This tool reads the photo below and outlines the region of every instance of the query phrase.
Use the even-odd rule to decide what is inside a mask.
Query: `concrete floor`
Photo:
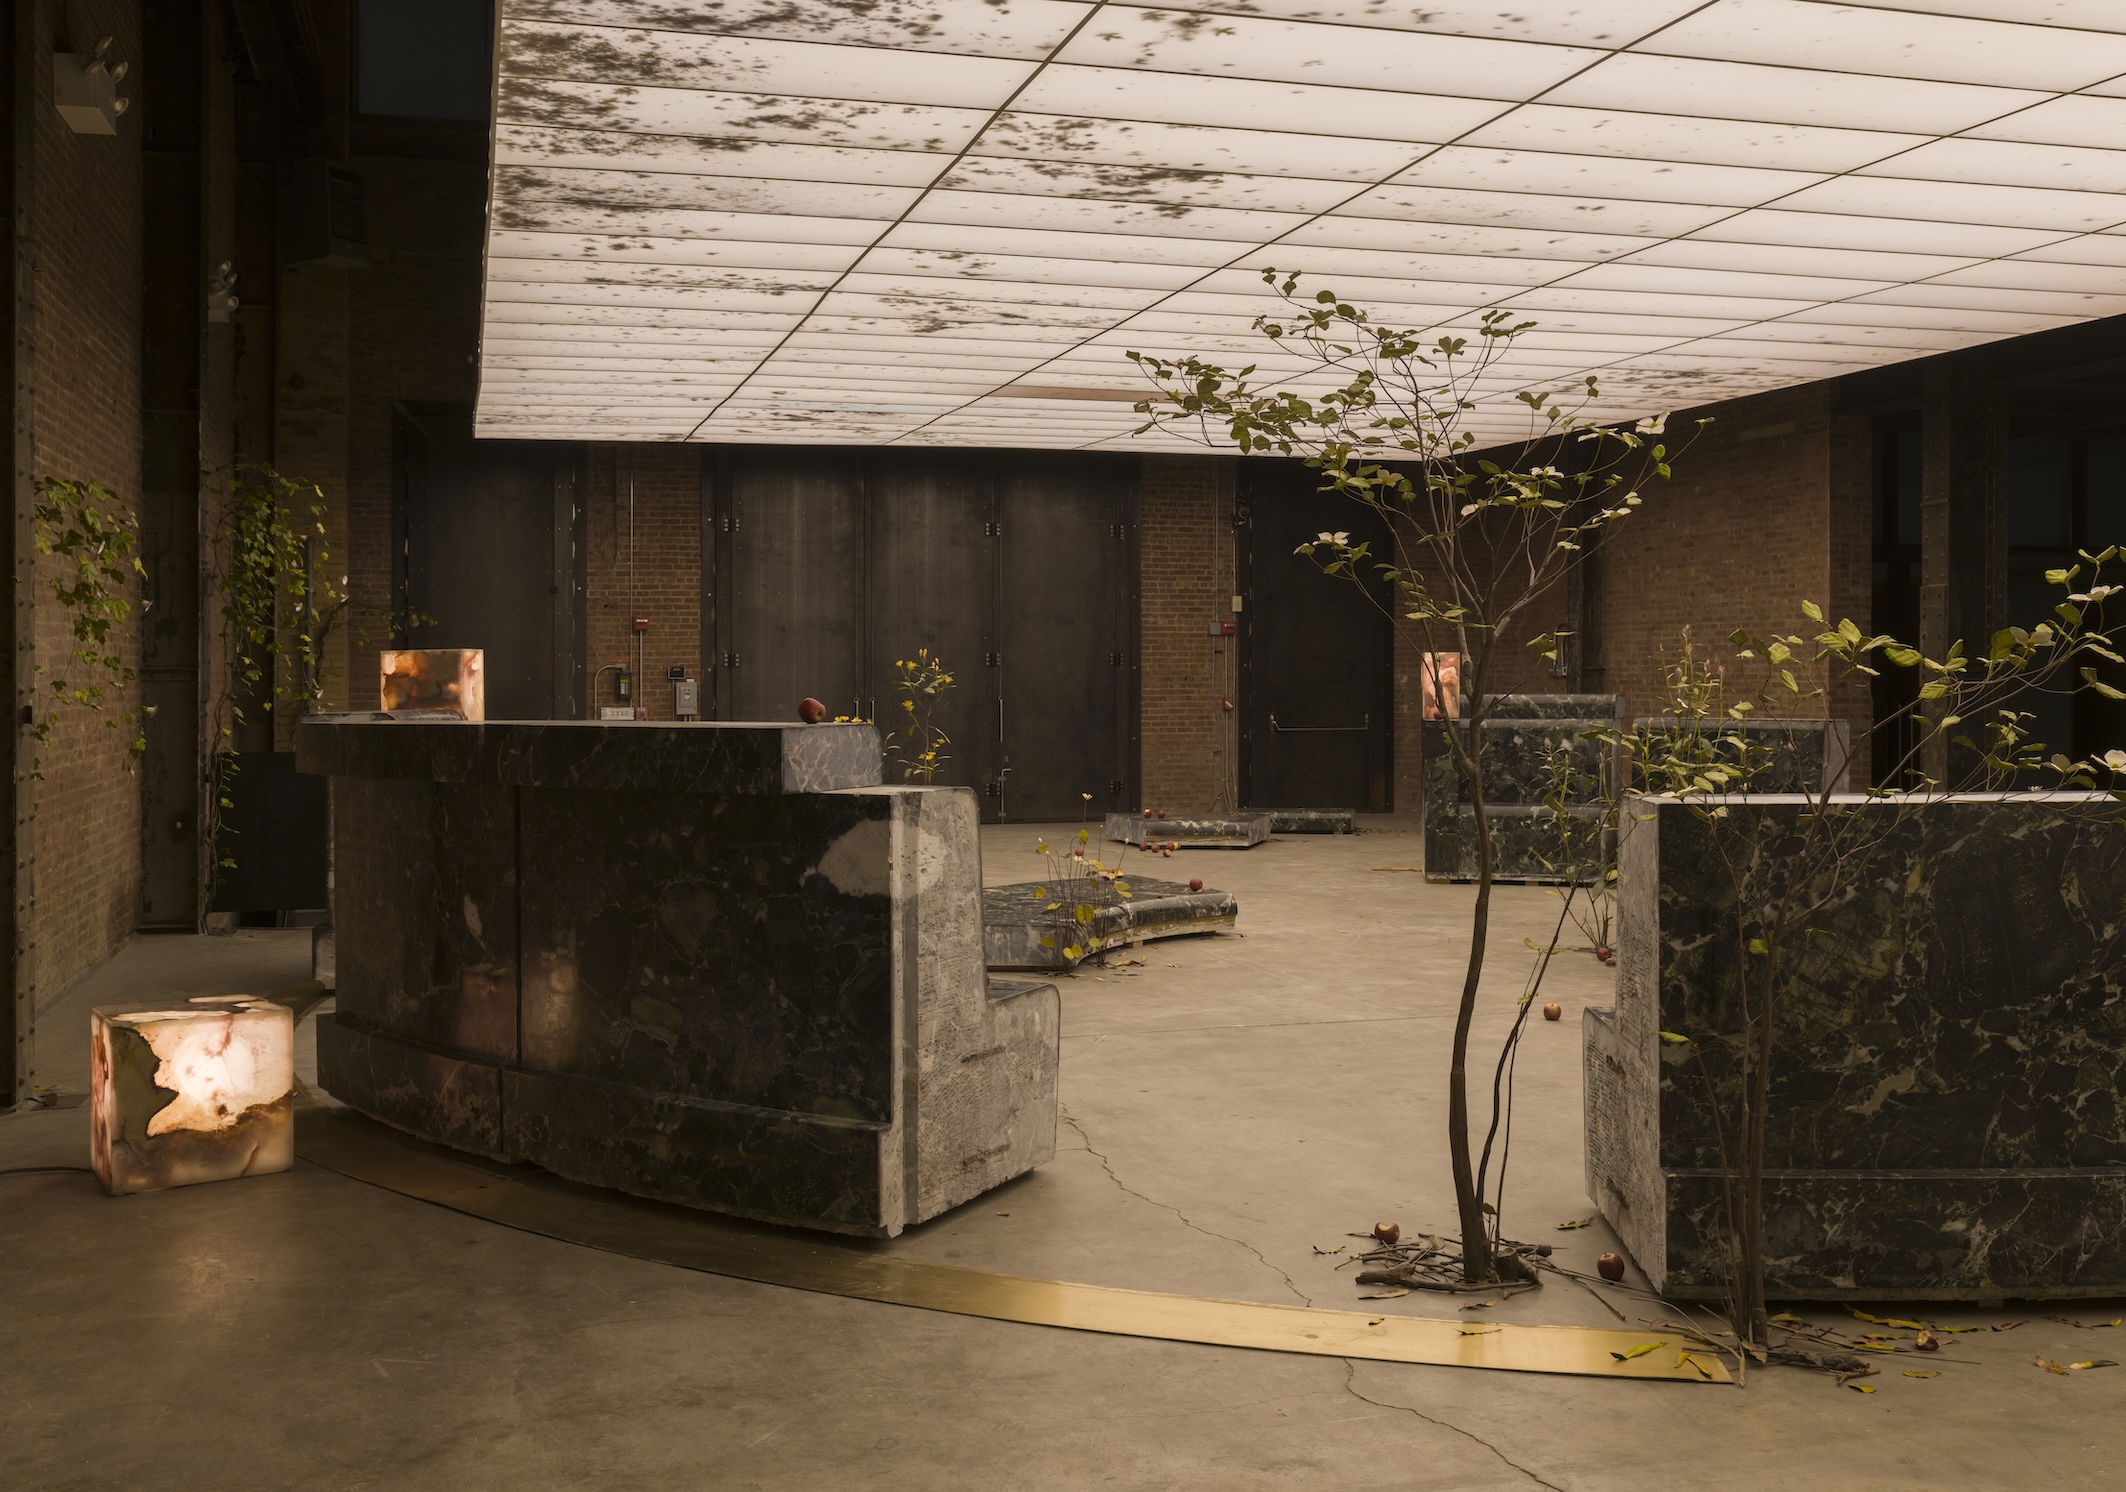
[[[1101,1336],[969,1319],[726,1280],[519,1234],[300,1164],[288,1174],[111,1201],[87,1175],[0,1175],[0,1487],[31,1489],[624,1489],[1531,1488],[2118,1487],[2126,1440],[2126,1369],[2053,1376],[2030,1359],[2126,1356],[2126,1330],[2086,1332],[2036,1317],[2013,1334],[1961,1338],[1933,1381],[1885,1373],[1868,1396],[1794,1369],[1757,1374],[1746,1389],[1614,1382],[1334,1360]],[[1418,863],[1418,837],[1385,820],[1387,832],[1176,855],[1154,873],[1201,877],[1241,898],[1240,936],[1150,945],[1141,968],[1084,972],[1064,983],[1063,1129],[1054,1163],[880,1249],[1010,1272],[1207,1295],[1356,1307],[1350,1271],[1317,1254],[1378,1219],[1437,1228],[1453,1220],[1441,1142],[1445,1061],[1469,891],[1369,867]],[[1584,1267],[1613,1243],[1603,1227],[1557,1233],[1556,1223],[1590,1215],[1581,1172],[1578,1009],[1608,1000],[1611,973],[1583,954],[1553,968],[1564,1022],[1533,1027],[1522,1059],[1507,1228]],[[307,932],[261,932],[216,939],[137,938],[43,1017],[41,1081],[84,1085],[86,1008],[122,998],[267,989],[307,973]],[[1547,938],[1557,903],[1540,888],[1504,888],[1481,1029],[1495,1042],[1527,967],[1520,937]],[[0,1168],[86,1159],[85,1109],[0,1117]],[[1492,1314],[1530,1322],[1614,1324],[1587,1294],[1566,1285],[1510,1300]],[[984,831],[991,883],[1037,877],[1032,828]],[[1418,1294],[1367,1307],[1453,1315],[1453,1303]],[[2106,1320],[2120,1311],[2086,1304],[2060,1314]]]

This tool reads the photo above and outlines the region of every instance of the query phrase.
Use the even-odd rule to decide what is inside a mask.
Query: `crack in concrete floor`
[[[1344,1387],[1346,1392],[1363,1402],[1379,1408],[1407,1413],[1424,1422],[1460,1435],[1489,1451],[1508,1467],[1526,1477],[1535,1484],[1555,1492],[1566,1492],[1563,1488],[1510,1458],[1489,1441],[1457,1424],[1425,1414],[1411,1406],[1373,1399],[1356,1388],[1356,1361],[1348,1358],[1342,1360],[1345,1368]]]
[[[1094,1147],[1084,1126],[1059,1103],[1059,1118],[1078,1134],[1086,1152],[1098,1162],[1109,1179],[1124,1193],[1154,1207],[1170,1212],[1185,1226],[1206,1236],[1233,1244],[1243,1249],[1282,1280],[1287,1289],[1305,1305],[1312,1306],[1311,1298],[1300,1290],[1290,1275],[1272,1262],[1254,1246],[1243,1239],[1220,1233],[1196,1223],[1178,1208],[1150,1197],[1123,1182],[1106,1155]]]

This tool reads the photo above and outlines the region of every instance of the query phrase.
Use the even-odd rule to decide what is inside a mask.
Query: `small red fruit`
[[[1559,1003],[1553,1002],[1545,1005],[1542,1009],[1543,1018],[1547,1021],[1554,1022],[1559,1021],[1562,1016],[1562,1007]]]
[[[798,714],[803,722],[809,724],[818,724],[826,719],[827,713],[825,705],[815,698],[805,697],[798,705]]]
[[[1142,810],[1143,817],[1149,820],[1153,815],[1153,810],[1147,807]]]
[[[1594,950],[1595,955],[1599,962],[1607,964],[1613,961],[1614,955],[1613,950],[1607,947],[1599,947]]]
[[[1158,810],[1156,813],[1156,817],[1161,820],[1165,819],[1167,815],[1165,810]]]
[[[1601,1255],[1597,1261],[1597,1270],[1605,1280],[1613,1282],[1621,1281],[1625,1273],[1625,1263],[1621,1256],[1613,1252]]]
[[[1203,881],[1199,878],[1191,878],[1188,883],[1189,889],[1192,893],[1201,892],[1203,888]]]
[[[1399,1224],[1386,1222],[1376,1223],[1372,1235],[1381,1243],[1391,1245],[1399,1241],[1400,1235]]]

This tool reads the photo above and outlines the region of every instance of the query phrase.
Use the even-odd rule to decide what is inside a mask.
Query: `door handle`
[[[1278,720],[1273,711],[1268,718],[1274,733],[1359,733],[1370,729],[1370,712],[1363,716],[1360,726],[1348,727],[1285,727]]]

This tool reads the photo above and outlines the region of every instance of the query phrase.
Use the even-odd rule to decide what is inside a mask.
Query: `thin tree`
[[[1345,531],[1326,531],[1297,551],[1417,631],[1433,696],[1444,699],[1441,658],[1459,654],[1462,718],[1443,727],[1471,812],[1477,847],[1476,891],[1450,1061],[1447,1139],[1467,1284],[1493,1279],[1497,1258],[1470,1146],[1468,1050],[1487,953],[1495,862],[1481,742],[1494,682],[1507,672],[1507,647],[1529,647],[1554,662],[1568,639],[1536,618],[1562,592],[1563,580],[1643,504],[1642,486],[1671,475],[1663,418],[1614,429],[1592,419],[1600,389],[1591,375],[1558,392],[1510,388],[1512,348],[1536,326],[1501,309],[1483,312],[1469,338],[1388,326],[1326,289],[1302,298],[1298,276],[1266,269],[1262,276],[1282,305],[1254,322],[1281,369],[1273,379],[1252,364],[1231,370],[1193,356],[1172,360],[1130,352],[1158,389],[1136,408],[1148,418],[1138,434],[1162,428],[1247,454],[1299,457],[1320,476],[1320,490],[1358,503],[1381,518],[1385,552]],[[1502,409],[1520,431],[1510,444],[1479,436],[1478,426],[1497,428]]]

